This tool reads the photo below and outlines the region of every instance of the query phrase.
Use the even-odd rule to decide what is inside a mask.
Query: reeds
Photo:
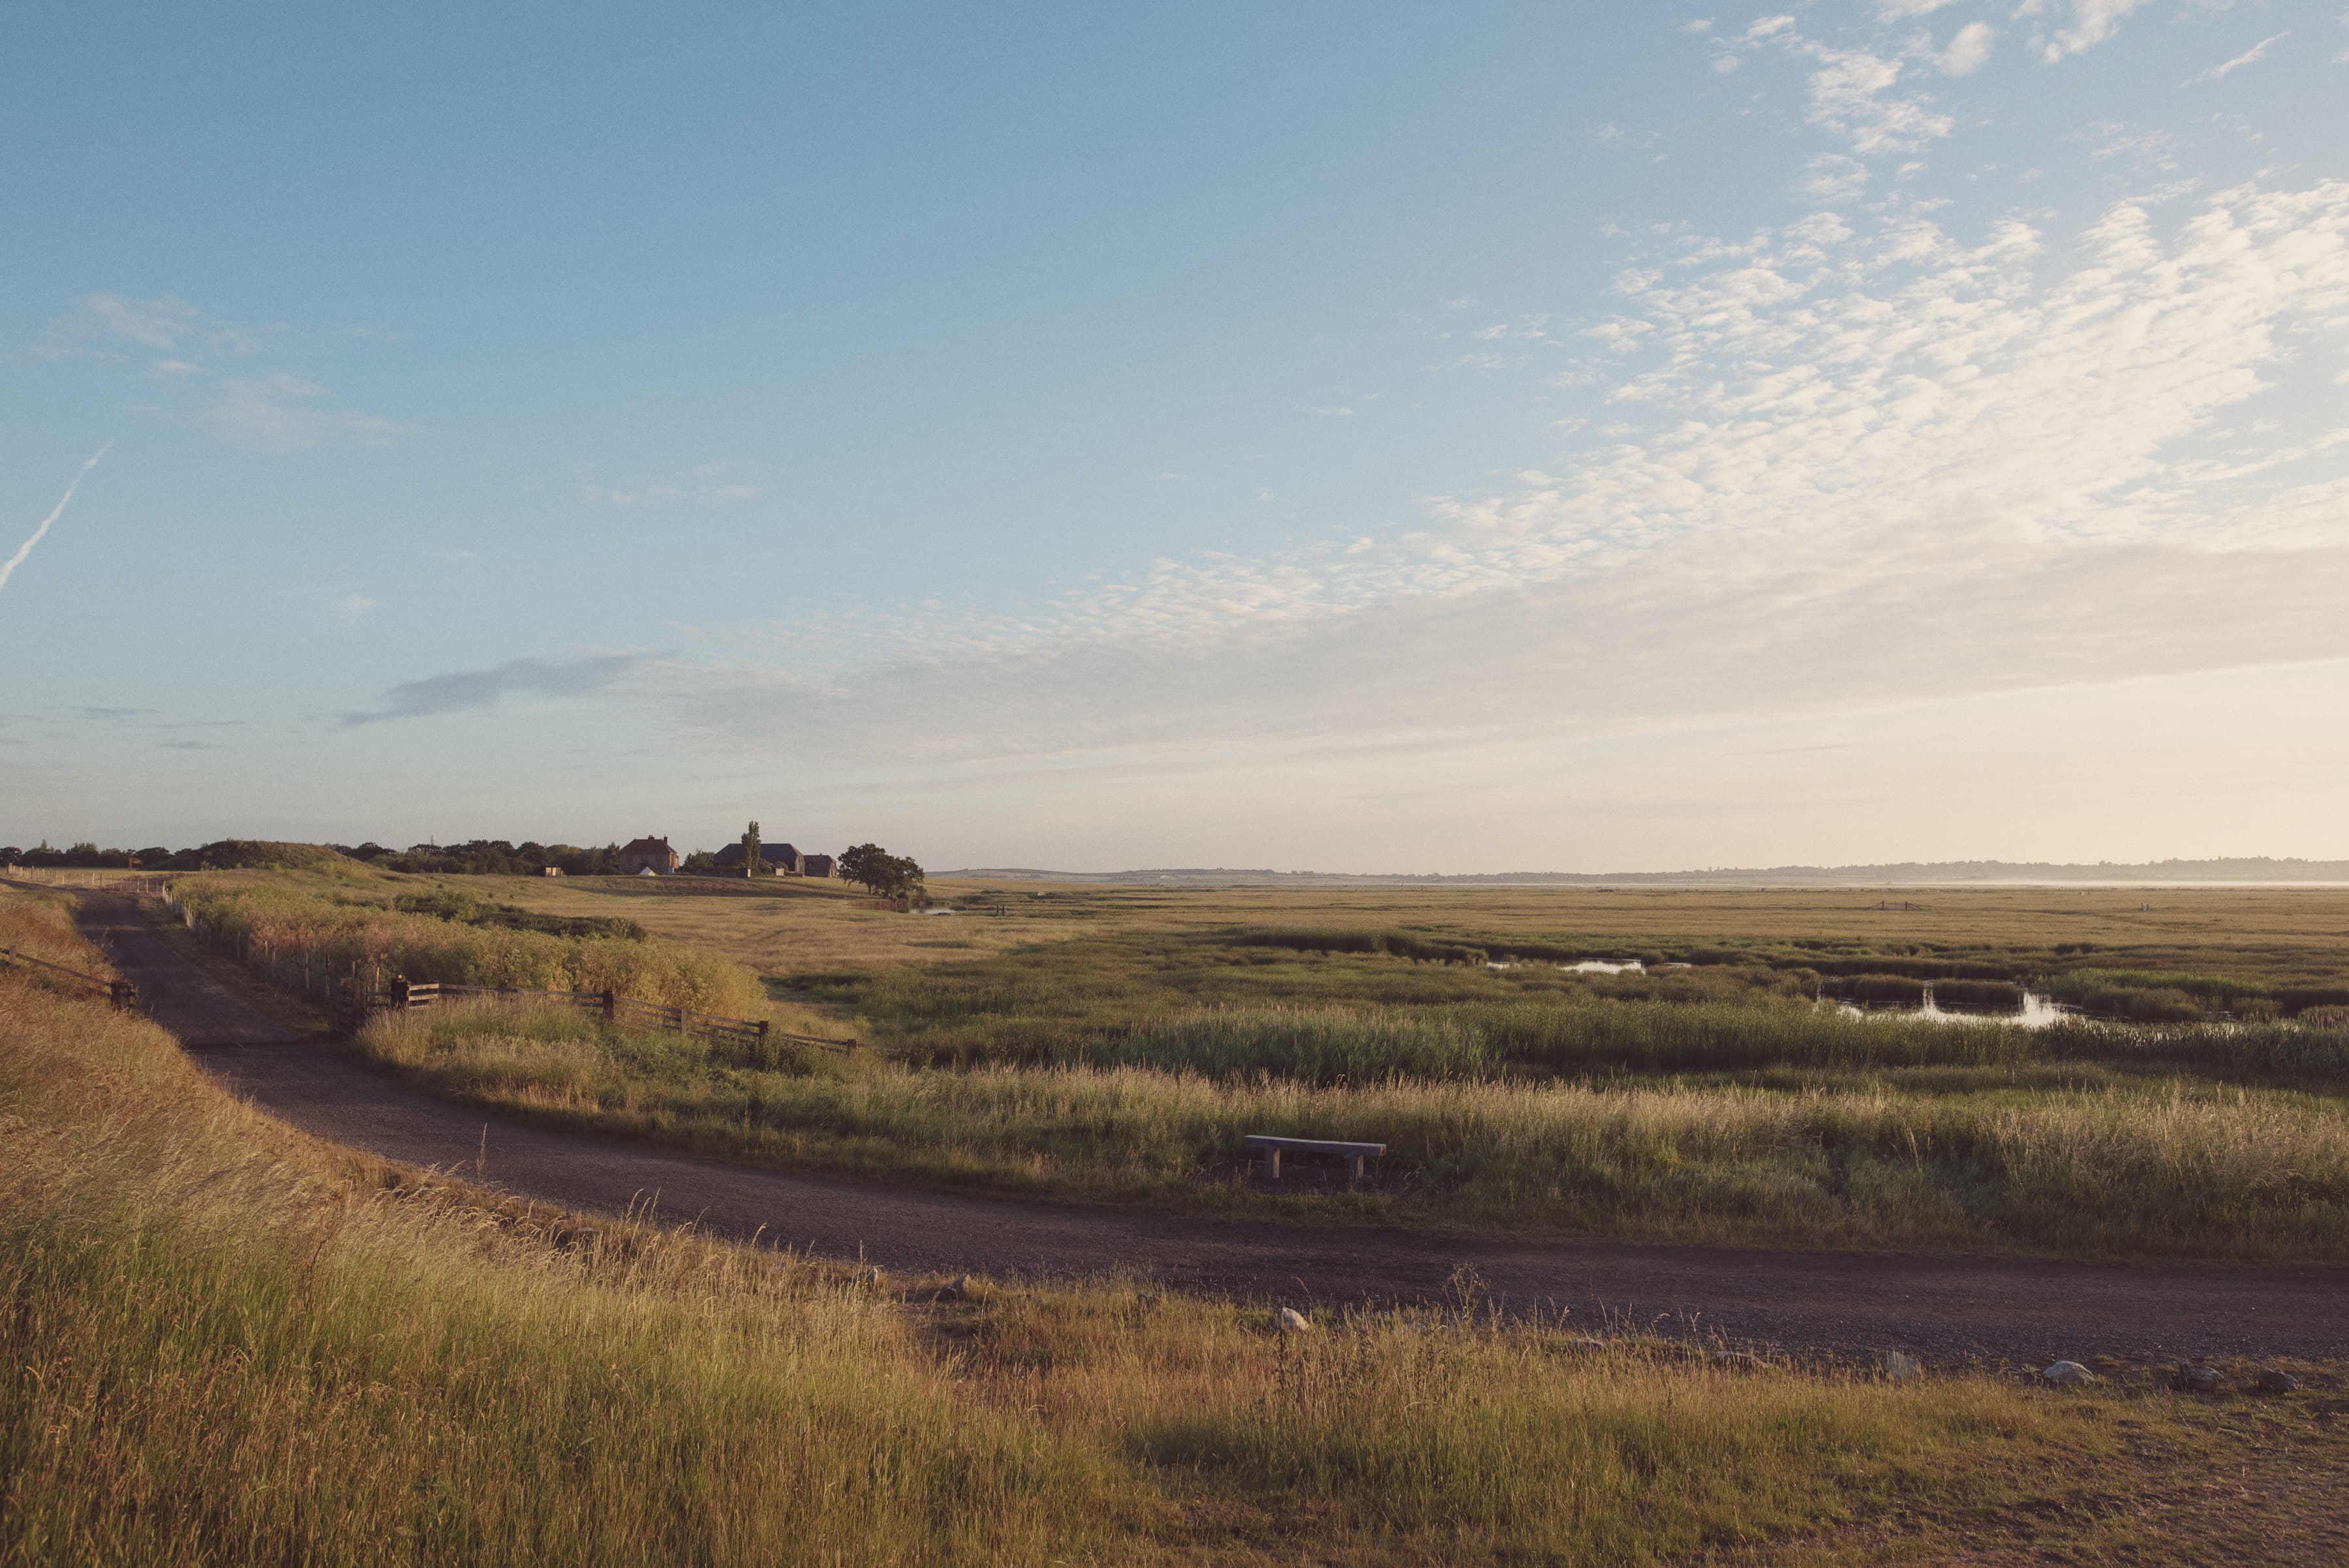
[[[1200,1013],[1134,1033],[1067,1057],[1235,1079],[1269,1075],[1311,1084],[1372,1083],[1402,1077],[1427,1080],[1488,1076],[1498,1064],[1481,1035],[1448,1019],[1398,1012],[1368,1016],[1334,1009],[1286,1009],[1263,1012],[1220,1011]]]
[[[1947,1042],[1943,1064],[1837,1072],[1789,1068],[1764,1086],[1715,1081],[1419,1078],[1381,1072],[1334,1082],[1257,1074],[1084,1065],[921,1071],[867,1059],[812,1072],[748,1072],[675,1037],[626,1038],[552,1009],[526,1027],[486,1008],[377,1021],[362,1042],[376,1058],[474,1102],[779,1166],[838,1170],[1013,1193],[1235,1210],[1299,1203],[1207,1179],[1253,1132],[1383,1142],[1407,1189],[1337,1196],[1315,1211],[1406,1222],[1726,1243],[1996,1250],[2076,1255],[2339,1261],[2349,1257],[2349,1131],[2333,1101],[2178,1080],[2106,1077],[2077,1087],[1999,1077],[2009,1033],[1996,1027],[1848,1024],[1849,1061],[1914,1037]],[[1284,1040],[1313,1064],[1346,1059],[1340,1019],[1208,1017],[1144,1039],[1226,1064],[1247,1044]],[[1729,1053],[1713,1019],[1682,1043],[1716,1064]],[[1393,1031],[1382,1037],[1432,1048],[1472,1036]],[[1936,1084],[1971,1052],[1981,1053],[1971,1084]]]
[[[357,975],[374,986],[398,973],[412,981],[543,990],[615,991],[637,1000],[731,1016],[757,1016],[763,1012],[763,992],[753,976],[725,959],[678,944],[605,936],[564,936],[498,926],[478,926],[333,896],[280,877],[262,879],[200,875],[179,882],[174,896],[198,935],[283,981],[293,971],[319,979]]]
[[[1931,990],[1932,1000],[1939,1007],[1992,1012],[2013,1012],[2024,1006],[2025,993],[2022,987],[2008,981],[1951,980],[1935,981]]]
[[[1601,1002],[1563,1006],[1531,1002],[1461,1007],[1444,1013],[1483,1040],[1495,1059],[1557,1074],[1716,1074],[1779,1066],[1836,1069],[2021,1062],[2035,1055],[2036,1044],[2028,1030],[1991,1024],[1961,1030],[1910,1018],[1858,1018],[1800,1002],[1697,1003]]]

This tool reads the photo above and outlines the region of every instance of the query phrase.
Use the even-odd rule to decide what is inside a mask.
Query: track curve
[[[1842,1356],[1893,1348],[1944,1358],[2019,1360],[2253,1356],[2349,1357],[2349,1269],[2103,1265],[1998,1259],[1759,1251],[1608,1242],[1487,1241],[1381,1229],[1296,1227],[976,1198],[762,1170],[577,1133],[538,1128],[432,1097],[380,1075],[326,1044],[296,1033],[238,1000],[161,938],[127,895],[83,895],[81,924],[136,984],[150,1012],[231,1091],[300,1130],[410,1166],[460,1169],[467,1179],[570,1209],[617,1213],[644,1208],[720,1234],[877,1263],[890,1271],[1058,1279],[1127,1275],[1183,1291],[1300,1303],[1441,1298],[1457,1268],[1472,1267],[1502,1304],[1563,1306],[1583,1319]]]

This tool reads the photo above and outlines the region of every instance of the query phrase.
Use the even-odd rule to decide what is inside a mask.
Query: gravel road
[[[1846,1356],[1893,1348],[1945,1359],[2349,1357],[2349,1269],[2096,1265],[1992,1259],[1737,1251],[1609,1242],[1477,1241],[1391,1230],[1297,1227],[999,1200],[760,1170],[585,1135],[536,1128],[441,1101],[385,1078],[329,1046],[295,1033],[238,1000],[163,940],[127,896],[89,893],[81,901],[84,929],[108,948],[157,1020],[231,1090],[298,1129],[412,1166],[454,1168],[471,1180],[574,1210],[618,1212],[644,1205],[718,1233],[876,1263],[895,1272],[1075,1278],[1123,1273],[1175,1289],[1299,1305],[1441,1298],[1456,1268],[1470,1265],[1503,1303],[1570,1308],[1575,1321],[1722,1336],[1730,1343]]]

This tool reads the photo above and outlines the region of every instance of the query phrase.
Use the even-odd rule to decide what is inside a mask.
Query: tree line
[[[594,846],[479,839],[450,846],[419,846],[398,851],[372,842],[317,846],[310,854],[326,850],[388,870],[424,874],[536,876],[552,869],[567,876],[622,876],[617,842]],[[32,848],[0,845],[0,866],[193,871],[289,863],[280,850],[289,847],[229,838],[178,851],[160,845],[136,849],[104,847],[85,840],[60,850],[44,841]],[[868,843],[848,848],[836,858],[839,877],[885,897],[919,897],[926,876],[917,862]],[[679,875],[717,875],[714,851],[698,850],[682,859]]]

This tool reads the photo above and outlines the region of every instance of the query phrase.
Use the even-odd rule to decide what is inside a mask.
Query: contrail
[[[0,564],[0,588],[4,588],[13,572],[29,555],[66,508],[82,480],[110,447],[110,441],[84,463],[55,508],[41,523],[32,535],[6,562]]]

